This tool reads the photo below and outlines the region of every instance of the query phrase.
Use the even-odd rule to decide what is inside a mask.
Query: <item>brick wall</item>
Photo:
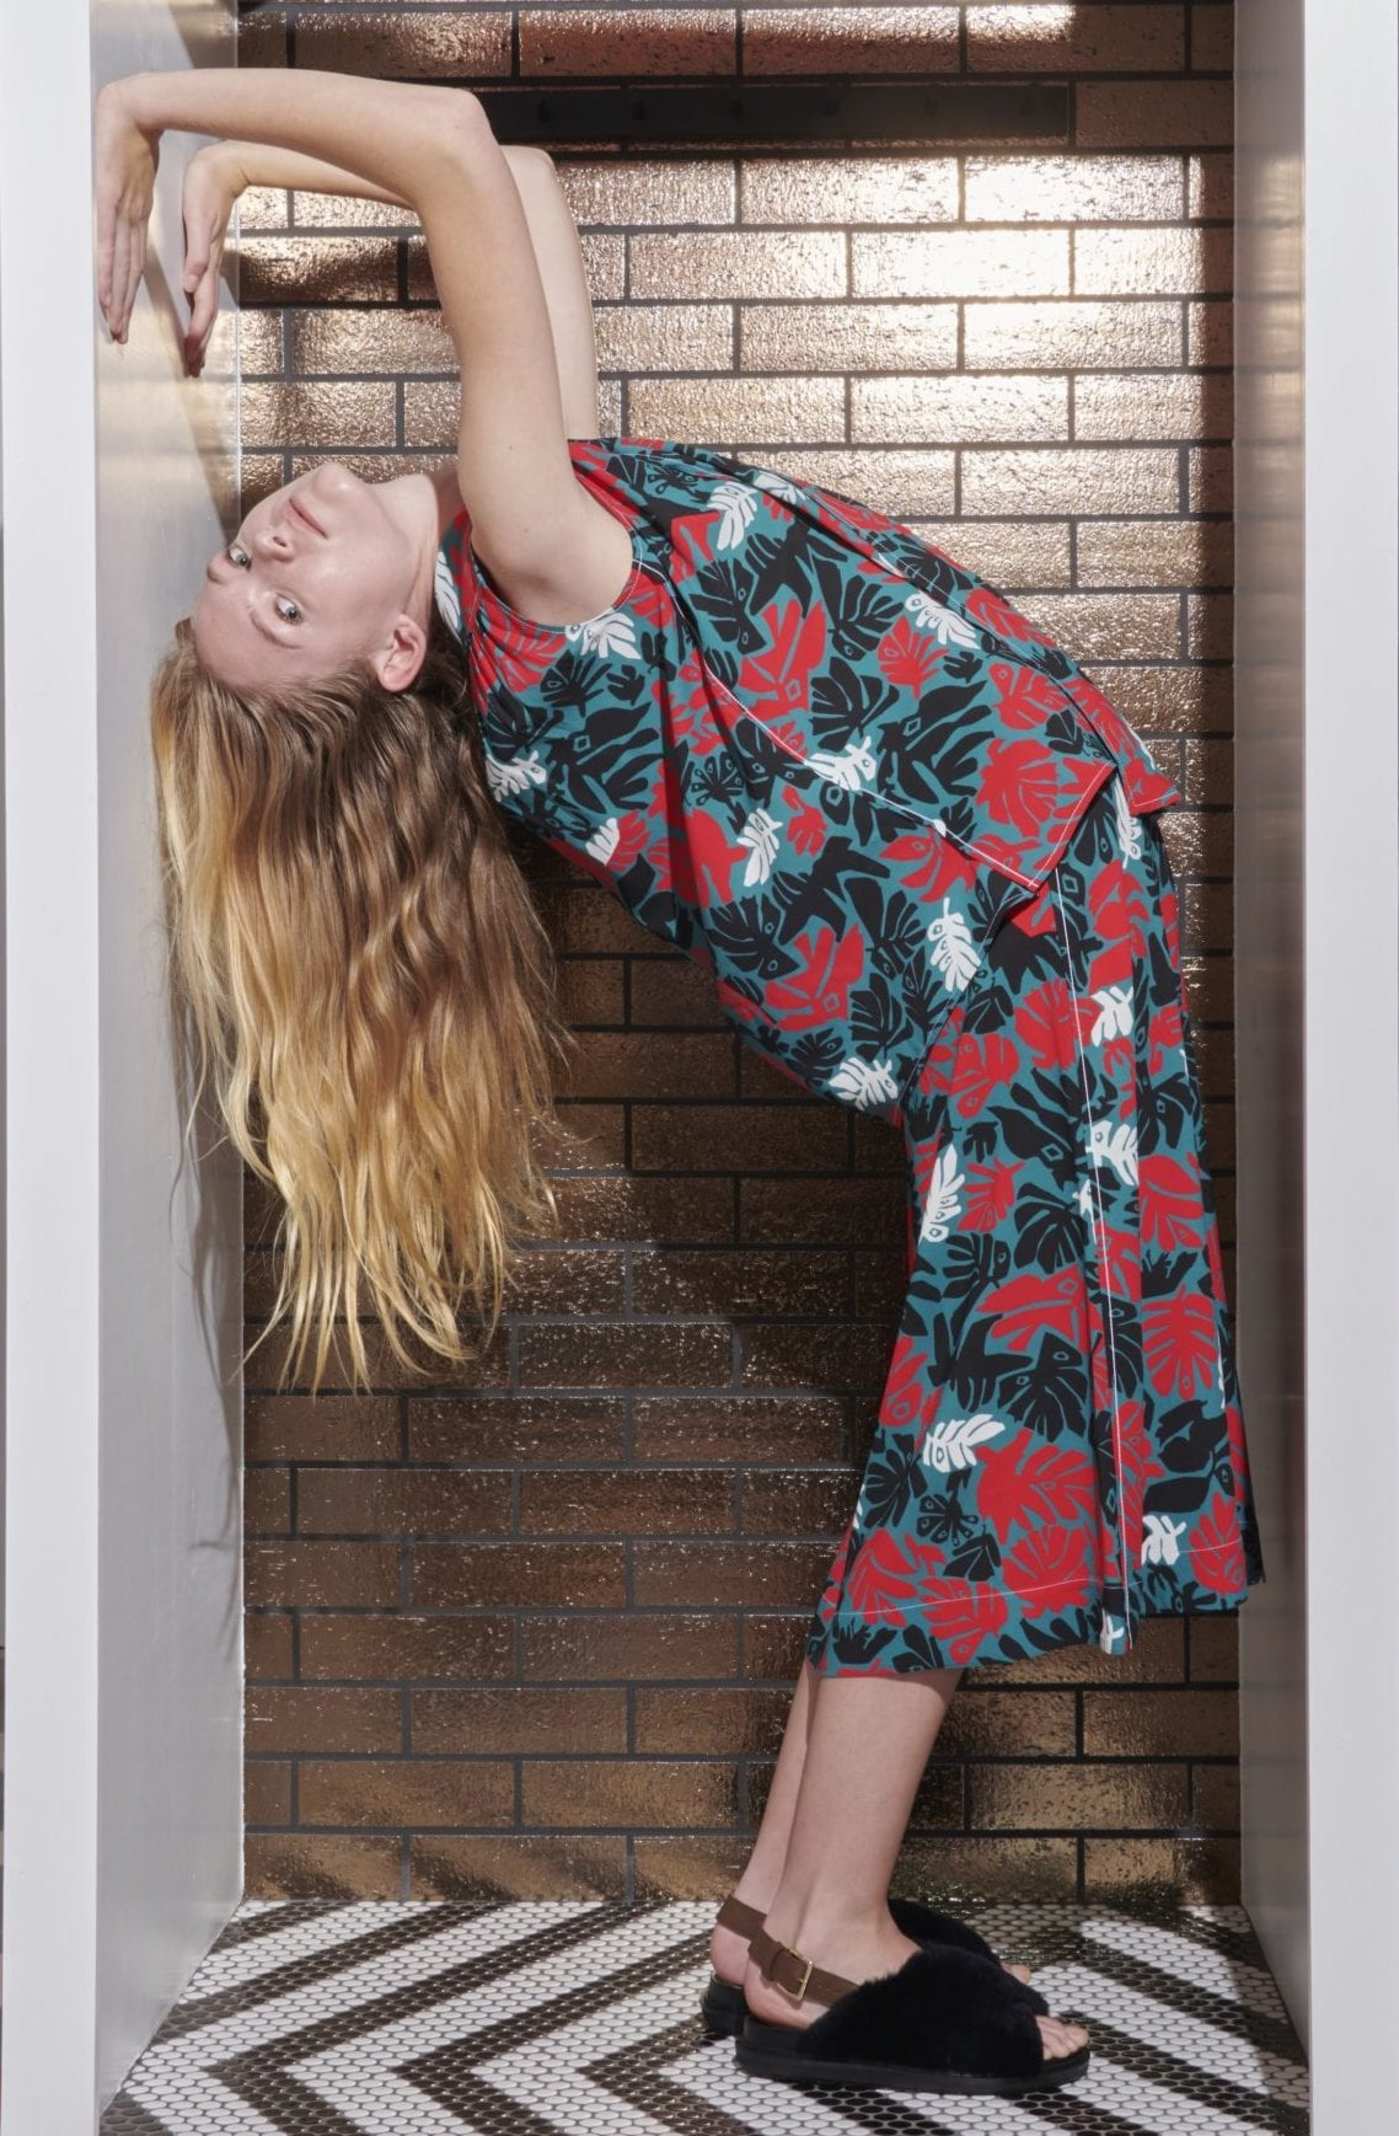
[[[885,1126],[804,1096],[730,1034],[698,969],[660,951],[595,884],[523,842],[520,851],[560,951],[568,1010],[587,1042],[562,1110],[590,1139],[589,1168],[561,1179],[568,1237],[536,1251],[509,1324],[478,1378],[425,1394],[386,1374],[372,1398],[271,1396],[251,1367],[247,1407],[250,1893],[693,1895],[723,1890],[761,1806],[809,1611],[857,1480],[895,1328],[902,1268],[899,1142]],[[1183,898],[1183,927],[1232,1295],[1229,369],[1231,7],[1144,4],[581,9],[316,4],[247,16],[243,60],[461,80],[751,74],[988,75],[1068,83],[1069,140],[958,148],[557,153],[595,291],[604,429],[711,442],[868,499],[962,556],[1084,656],[1188,796],[1164,823]],[[1084,1649],[971,1675],[925,1778],[899,1878],[1043,1896],[1169,1890],[1228,1899],[1236,1892],[1234,1626],[1157,1621],[1126,1663]],[[453,367],[416,226],[382,205],[260,194],[244,204],[246,502],[331,454],[373,477],[445,458],[454,443]],[[250,1199],[249,1323],[267,1310],[266,1211]]]

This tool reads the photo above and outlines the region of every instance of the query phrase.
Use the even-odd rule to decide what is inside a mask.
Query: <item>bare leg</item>
[[[824,1681],[805,1660],[799,1673],[759,1831],[747,1863],[734,1889],[737,1896],[765,1914],[781,1881],[806,1760],[812,1714]],[[720,1978],[737,1983],[743,1979],[748,1957],[748,1938],[733,1929],[716,1925],[711,1934],[710,1961]],[[942,1674],[948,1686],[941,1706],[944,1714],[960,1671],[947,1671]],[[1030,1976],[1026,1966],[1012,1964],[1006,1968],[1022,1981]]]
[[[888,1887],[917,1787],[957,1682],[959,1671],[921,1671],[904,1679],[855,1674],[822,1679],[808,1717],[806,1749],[781,1877],[768,1903],[766,1925],[771,1934],[827,1967],[857,1981],[899,1969],[919,1948],[897,1928],[887,1906]],[[757,2018],[802,2026],[821,2013],[821,2003],[797,2001],[765,1978],[751,1956],[744,1975],[744,1999]],[[1048,2057],[1074,2053],[1088,2040],[1083,2029],[1044,2017],[1039,2022]],[[757,1888],[752,1902],[759,1905],[769,1894]]]

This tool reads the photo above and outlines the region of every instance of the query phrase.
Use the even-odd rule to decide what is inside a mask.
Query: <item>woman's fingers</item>
[[[110,290],[107,311],[109,329],[116,340],[121,338],[121,314],[125,291],[130,247],[130,225],[118,216],[114,230]]]
[[[200,279],[193,296],[190,322],[186,337],[187,362],[192,373],[197,373],[202,367],[207,344],[217,312],[218,294],[218,278],[217,265],[210,265]]]

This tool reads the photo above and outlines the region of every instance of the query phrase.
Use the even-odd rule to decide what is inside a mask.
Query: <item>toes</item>
[[[1057,2059],[1076,2053],[1088,2042],[1088,2035],[1084,2029],[1052,2018],[1040,2018],[1036,2021],[1040,2026],[1046,2058]]]
[[[1028,1984],[1031,1976],[1030,1969],[1026,1966],[1019,1964],[1006,1963],[1005,1969],[1019,1981]]]

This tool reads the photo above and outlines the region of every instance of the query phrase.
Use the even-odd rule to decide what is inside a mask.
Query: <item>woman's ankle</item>
[[[785,1892],[780,1885],[766,1911],[765,1928],[778,1940],[806,1953],[840,1940],[882,1940],[891,1932],[898,1933],[888,1906],[887,1894],[879,1897],[820,1888],[803,1893]]]

